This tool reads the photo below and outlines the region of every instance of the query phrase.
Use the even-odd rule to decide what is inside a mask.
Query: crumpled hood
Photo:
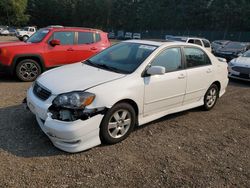
[[[82,91],[95,86],[114,80],[124,77],[126,75],[108,71],[80,63],[76,63],[74,64],[68,65],[53,69],[42,74],[37,80],[38,83],[52,92],[52,94],[57,95],[63,93],[74,91]]]
[[[239,57],[232,60],[232,62],[236,65],[242,66],[245,67],[250,67],[250,57]]]

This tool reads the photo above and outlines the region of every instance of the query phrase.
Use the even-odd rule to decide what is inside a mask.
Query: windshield
[[[23,28],[23,31],[28,31],[29,29],[30,28],[27,27]]]
[[[244,57],[250,57],[250,51],[248,51],[246,52],[241,56]]]
[[[105,50],[86,61],[86,64],[111,71],[125,74],[129,74],[135,71],[144,61],[157,47],[157,46],[148,45],[144,44],[132,43],[122,42],[120,43],[115,45]]]
[[[27,41],[27,42],[36,43],[41,42],[49,32],[49,30],[47,29],[41,29],[39,30],[30,37]]]
[[[246,45],[247,44],[236,42],[231,42],[225,46],[225,48],[234,49],[243,49]]]

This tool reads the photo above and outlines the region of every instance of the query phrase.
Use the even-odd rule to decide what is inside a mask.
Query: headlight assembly
[[[85,92],[81,92],[75,91],[77,92],[72,92],[58,95],[53,101],[53,104],[57,107],[59,107],[71,109],[82,109],[86,106],[90,105],[94,100],[95,99],[95,95],[93,93]]]

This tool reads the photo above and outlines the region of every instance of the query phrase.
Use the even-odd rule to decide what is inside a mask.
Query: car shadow
[[[229,83],[229,85],[236,86],[236,87],[240,87],[249,88],[250,86],[250,82],[248,81],[244,81],[230,78]]]
[[[2,73],[0,73],[0,83],[3,82],[7,83],[16,82],[21,82],[14,76],[12,76],[8,74]]]
[[[17,156],[26,158],[33,157],[39,157],[61,155],[66,155],[67,153],[60,150],[53,146],[49,139],[41,130],[39,126],[36,121],[35,116],[28,111],[24,109],[22,105],[13,106],[4,108],[0,108],[0,149]]]

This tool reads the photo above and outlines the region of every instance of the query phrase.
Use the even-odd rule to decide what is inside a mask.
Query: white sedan
[[[227,70],[227,64],[219,61],[215,56],[202,47],[192,44],[176,42],[160,42],[129,40],[115,45],[107,49],[87,60],[83,62],[65,66],[48,71],[42,74],[27,92],[27,106],[35,115],[39,125],[44,132],[50,139],[56,147],[68,152],[77,152],[85,150],[103,143],[112,144],[122,141],[129,135],[135,126],[139,126],[169,114],[201,106],[206,110],[212,109],[216,103],[217,99],[224,94],[228,83]]]
[[[228,71],[229,72],[228,76],[231,78],[247,81],[250,81],[250,51],[247,51],[239,57],[234,59],[229,62],[229,66]]]

